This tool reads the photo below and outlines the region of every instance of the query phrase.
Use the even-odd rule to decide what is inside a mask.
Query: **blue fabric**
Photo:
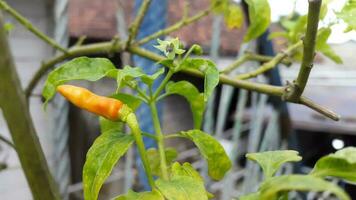
[[[166,24],[167,12],[167,0],[152,0],[152,1],[147,12],[139,29],[138,34],[136,39],[140,39],[153,33],[161,29],[165,28]],[[152,122],[151,113],[148,105],[144,104],[137,109],[137,117],[139,121],[142,131],[149,133],[154,133],[153,120]],[[148,74],[152,74],[158,70],[161,66],[150,60],[135,55],[133,58],[134,65],[141,68],[144,72]],[[136,162],[139,169],[139,177],[142,185],[144,186],[144,190],[149,190],[151,189],[148,183],[146,175],[145,175],[140,157],[137,154],[136,158]],[[141,46],[146,49],[156,53],[161,53],[152,45],[156,45],[156,40],[153,40]],[[154,140],[148,138],[144,138],[146,148],[156,147],[156,144]],[[153,87],[153,91],[155,91],[163,80],[163,75],[154,82]],[[157,109],[159,117],[162,118],[163,105],[161,101],[157,105]],[[135,12],[137,13],[143,0],[135,0]],[[139,85],[142,89],[146,90],[147,88],[144,84],[140,83]]]

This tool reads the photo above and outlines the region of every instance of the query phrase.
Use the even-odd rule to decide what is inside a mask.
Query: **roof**
[[[116,14],[118,6],[122,6],[125,13],[125,19],[128,25],[132,21],[133,11],[133,1],[121,0],[70,0],[69,7],[69,29],[71,37],[80,37],[81,35],[85,35],[90,38],[101,39],[105,40],[110,39],[117,33],[117,29]],[[209,48],[211,41],[213,16],[209,15],[201,20],[185,27],[178,31],[171,34],[174,37],[178,37],[189,46],[195,43],[201,44],[204,48]],[[223,54],[236,54],[237,50],[241,43],[243,34],[245,28],[238,30],[228,30],[224,25],[221,35],[221,42],[220,49]],[[184,1],[176,0],[169,0],[169,6],[168,21],[170,25],[180,20],[184,4]],[[193,15],[205,8],[209,7],[209,0],[196,0],[190,2],[190,15]],[[193,35],[191,30],[194,30]]]

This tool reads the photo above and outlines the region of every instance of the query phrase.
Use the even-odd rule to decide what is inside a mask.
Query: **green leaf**
[[[282,37],[288,39],[288,33],[286,32],[273,32],[269,34],[268,39],[270,40],[278,37]]]
[[[190,177],[186,176],[174,176],[170,181],[166,181],[161,179],[156,180],[156,185],[159,190],[167,200],[207,200],[208,198],[203,184],[200,182]]]
[[[348,27],[354,29],[352,30],[356,30],[356,19],[355,21],[356,13],[356,0],[348,0],[348,1],[345,5],[341,11],[341,12],[336,13],[337,17],[341,18],[347,25],[348,23]]]
[[[119,89],[125,86],[128,82],[133,80],[133,79],[141,77],[145,75],[142,70],[141,68],[136,67],[132,67],[127,65],[122,69],[118,70],[116,79],[117,81],[118,89]]]
[[[277,198],[280,193],[288,191],[306,191],[321,192],[326,191],[330,192],[334,194],[341,200],[351,200],[349,196],[339,187],[320,178],[315,177],[308,175],[285,175],[283,176],[279,176],[268,179],[262,184],[259,190],[260,192],[260,199],[272,200]]]
[[[149,148],[147,151],[147,155],[149,162],[150,167],[153,175],[161,177],[160,158],[160,156],[158,150],[155,148]],[[177,151],[173,148],[166,148],[165,151],[167,165],[171,165],[173,161],[177,158]]]
[[[226,10],[229,6],[229,0],[211,0],[211,7],[213,7],[213,11],[216,13],[220,14],[226,11]]]
[[[331,29],[329,28],[321,28],[319,31],[319,32],[316,43],[316,50],[319,51],[332,60],[336,63],[341,64],[342,64],[342,60],[333,50],[327,43],[327,41],[331,33]]]
[[[146,75],[146,74],[141,77],[142,82],[143,82],[147,85],[151,86],[157,78],[163,74],[164,74],[165,70],[165,68],[163,67],[158,70],[158,71],[151,75]]]
[[[228,6],[228,8],[226,12],[224,14],[225,24],[226,22],[227,27],[231,29],[236,28],[241,28],[242,25],[244,21],[244,15],[242,10],[241,7],[235,4],[231,4],[233,5]]]
[[[250,24],[247,31],[246,35],[244,37],[244,42],[248,42],[258,37],[264,33],[266,31],[270,24],[271,20],[271,11],[270,6],[268,2],[268,0],[245,0],[248,5],[249,16]]]
[[[319,177],[324,177],[331,176],[336,177],[352,182],[356,182],[356,148],[354,147],[350,147],[343,149],[336,152],[336,153],[325,156],[318,160],[311,173],[311,175]]]
[[[54,70],[49,74],[44,87],[42,94],[46,101],[45,106],[49,100],[55,95],[56,91],[56,87],[65,83],[72,80],[81,80],[96,81],[104,77],[109,75],[112,71],[116,71],[115,67],[109,59],[103,58],[97,58],[79,57],[65,63]]]
[[[215,65],[216,64],[211,61],[206,59],[197,58],[193,58],[193,59],[188,58],[183,61],[181,65],[181,69],[190,68],[197,69],[205,74],[204,87],[204,102],[205,100],[206,102],[213,92],[213,91],[218,84],[219,82],[219,72]]]
[[[136,110],[141,104],[142,103],[141,99],[137,98],[137,97],[130,94],[122,93],[117,93],[112,95],[109,97],[117,99],[121,101],[125,104],[129,106],[132,110]]]
[[[182,96],[185,97],[190,104],[191,109],[193,114],[194,124],[194,128],[199,129],[201,126],[203,118],[203,116],[205,108],[204,95],[198,91],[198,90],[194,85],[187,81],[180,81],[178,82],[169,82],[166,86],[166,93],[169,94],[177,94]]]
[[[115,130],[111,130],[104,133],[97,138],[94,143],[89,150],[86,157],[86,161],[84,165],[83,172],[84,196],[86,200],[96,200],[98,197],[99,191],[106,179],[110,174],[113,168],[118,161],[125,153],[132,144],[134,140],[133,135],[126,135]]]
[[[164,200],[163,196],[158,191],[154,191],[144,192],[137,193],[131,190],[129,190],[127,194],[118,196],[119,197],[115,197],[114,200]]]
[[[108,131],[114,131],[121,132],[123,130],[124,124],[124,123],[119,121],[115,121],[109,120],[103,117],[99,117],[100,131],[102,133],[104,133]]]
[[[256,162],[260,165],[263,170],[266,179],[272,177],[279,169],[284,163],[289,162],[296,162],[301,160],[302,158],[299,156],[297,151],[287,150],[281,150],[279,151],[269,151],[258,153],[250,153],[246,154],[246,157],[251,160]]]
[[[260,197],[260,193],[258,192],[254,193],[252,193],[242,196],[239,197],[239,200],[258,200],[262,199]]]
[[[232,164],[224,149],[220,143],[216,139],[210,135],[200,130],[196,129],[195,130],[183,131],[180,133],[184,136],[193,141],[200,151],[203,156],[207,161],[208,167],[208,172],[209,176],[215,180],[219,180],[223,178],[227,171],[231,168]]]

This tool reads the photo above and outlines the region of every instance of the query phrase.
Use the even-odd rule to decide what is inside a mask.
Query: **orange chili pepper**
[[[57,91],[73,104],[79,107],[88,111],[104,117],[110,120],[116,121],[121,119],[120,112],[124,104],[120,101],[116,99],[106,97],[97,95],[88,90],[84,88],[79,87],[70,85],[61,85],[57,87]]]

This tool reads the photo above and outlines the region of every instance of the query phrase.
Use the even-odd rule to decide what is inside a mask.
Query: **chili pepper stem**
[[[153,121],[155,131],[157,139],[157,142],[160,159],[160,165],[161,169],[162,177],[164,180],[168,180],[168,175],[166,157],[165,152],[164,137],[161,128],[158,114],[156,104],[153,100],[149,104]]]
[[[126,120],[125,120],[127,124],[130,128],[134,137],[143,165],[146,175],[149,183],[152,189],[153,188],[155,187],[154,180],[152,175],[151,168],[150,168],[147,156],[146,151],[142,137],[142,134],[138,124],[137,119],[134,113],[132,111],[129,115],[128,113]]]

